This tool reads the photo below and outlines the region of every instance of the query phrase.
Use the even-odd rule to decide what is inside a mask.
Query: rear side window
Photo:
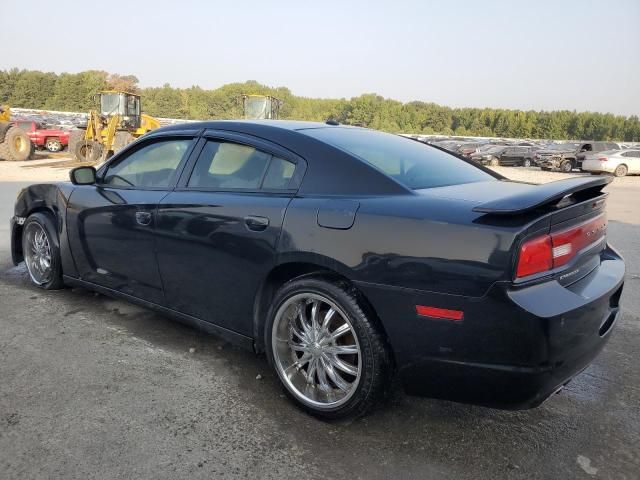
[[[188,187],[225,190],[230,189],[252,190],[265,189],[287,189],[295,171],[295,164],[250,146],[228,142],[216,141],[208,141],[198,159],[188,182]]]
[[[497,179],[477,167],[458,158],[426,144],[399,136],[372,130],[352,128],[329,127],[303,130],[300,132],[334,146],[363,160],[410,189],[418,189],[485,181],[492,181]]]

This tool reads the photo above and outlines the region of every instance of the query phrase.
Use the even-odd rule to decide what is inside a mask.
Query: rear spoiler
[[[530,189],[481,204],[472,209],[476,212],[497,215],[516,215],[543,207],[554,206],[559,207],[563,206],[558,204],[565,198],[577,193],[582,197],[594,196],[613,180],[613,176],[599,176],[597,177],[577,177],[561,180],[539,185],[531,185]]]

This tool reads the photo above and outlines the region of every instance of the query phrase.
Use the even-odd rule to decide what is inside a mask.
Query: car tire
[[[77,160],[84,163],[96,163],[100,158],[102,154],[102,145],[96,141],[90,140],[80,140],[75,146],[74,155]]]
[[[50,152],[55,153],[61,151],[63,148],[62,144],[58,138],[47,138],[45,142],[45,148]]]
[[[495,157],[492,157],[490,161],[490,166],[499,166],[499,159]]]
[[[320,277],[303,277],[284,284],[276,294],[269,311],[265,328],[265,343],[268,359],[289,398],[299,407],[311,415],[327,420],[364,415],[373,409],[389,392],[393,368],[390,351],[385,338],[377,327],[375,317],[363,303],[358,294],[348,283]]]
[[[571,161],[569,160],[564,160],[560,165],[560,171],[564,172],[565,173],[569,173],[573,170],[573,166]]]
[[[614,176],[617,177],[623,177],[627,175],[628,171],[628,167],[623,164],[619,164],[614,171]]]
[[[523,163],[523,167],[524,167],[528,168],[532,166],[532,163],[530,159],[524,159]]]
[[[4,139],[0,144],[0,158],[9,161],[23,161],[27,160],[33,155],[35,148],[27,134],[23,130],[16,126],[11,126],[5,131]]]
[[[22,235],[22,251],[29,276],[32,284],[42,289],[51,290],[63,288],[62,270],[58,235],[52,215],[44,212],[36,212],[28,217],[23,226]]]

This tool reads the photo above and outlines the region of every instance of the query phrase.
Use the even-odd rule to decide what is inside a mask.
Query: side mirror
[[[91,166],[82,166],[74,168],[70,172],[70,178],[71,182],[75,185],[90,185],[96,183],[96,169]]]

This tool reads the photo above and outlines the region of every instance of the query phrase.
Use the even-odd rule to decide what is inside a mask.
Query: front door
[[[113,159],[101,174],[97,185],[77,186],[72,193],[67,210],[67,221],[71,250],[81,279],[158,304],[165,304],[155,254],[154,230],[156,226],[156,212],[158,204],[173,188],[182,163],[192,143],[192,138],[179,137],[168,139],[151,139]]]
[[[299,167],[295,160],[275,155],[264,146],[210,137],[188,175],[179,182],[183,185],[161,200],[158,211],[157,236],[157,248],[158,262],[168,304],[171,308],[247,336],[253,336],[252,314],[256,296],[261,284],[275,263],[279,238],[286,209],[296,190],[294,173]]]

